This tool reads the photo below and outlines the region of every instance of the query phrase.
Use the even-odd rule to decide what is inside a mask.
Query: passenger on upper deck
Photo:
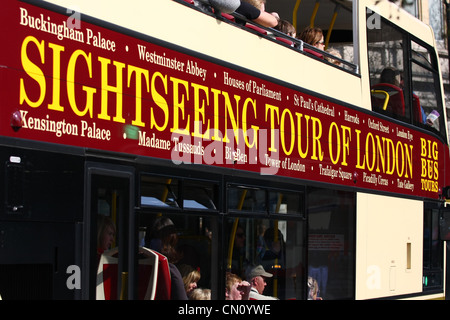
[[[372,86],[372,90],[376,93],[372,95],[372,104],[374,109],[382,113],[387,112],[388,115],[395,118],[405,118],[405,105],[403,89],[400,86],[400,72],[396,68],[390,67],[386,67],[381,72],[378,84]],[[382,96],[380,99],[377,92],[383,92],[388,94],[388,97]]]
[[[299,38],[300,39],[306,43],[311,45],[323,51],[325,47],[324,40],[323,32],[320,28],[316,27],[312,27],[308,26],[300,33]]]
[[[379,81],[379,83],[385,83],[392,84],[400,88],[401,80],[400,72],[396,69],[392,67],[387,67],[382,70]]]
[[[336,57],[340,59],[342,59],[342,57],[338,50],[337,50],[333,48],[330,48],[325,51]],[[327,57],[324,58],[331,63],[336,65],[339,66],[341,65],[341,62],[339,60],[335,59],[332,58],[327,56]]]
[[[241,1],[241,5],[237,8],[235,12],[240,14],[246,17],[246,18],[266,27],[275,27],[278,23],[279,17],[277,13],[269,13],[265,11],[265,0],[245,0]]]
[[[275,29],[288,35],[294,38],[296,37],[296,30],[294,26],[288,21],[284,19],[281,19]]]

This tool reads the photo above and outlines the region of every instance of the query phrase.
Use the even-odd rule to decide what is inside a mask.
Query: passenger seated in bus
[[[245,276],[245,271],[249,263],[248,259],[246,257],[246,236],[243,226],[239,225],[236,230],[235,236],[233,244],[232,256],[231,265],[231,272],[236,273],[238,276],[243,277]]]
[[[265,27],[275,27],[278,23],[279,18],[278,14],[274,13],[269,13],[265,11],[265,6],[263,2],[260,10],[253,5],[247,2],[241,0],[241,5],[237,8],[235,12],[240,14],[247,18],[247,19],[257,23]]]
[[[309,277],[308,278],[308,283],[307,281],[308,289],[308,296],[307,300],[324,300],[320,297],[318,297],[319,292],[319,288],[318,283],[315,278]]]
[[[197,288],[193,290],[190,296],[190,300],[211,300],[211,291],[210,289],[202,288]]]
[[[189,299],[191,299],[191,295],[193,291],[193,290],[197,288],[197,284],[201,277],[201,275],[199,269],[195,269],[191,266],[186,264],[182,264],[177,266],[182,276],[184,287],[187,295]]]
[[[287,20],[283,19],[280,19],[278,23],[274,28],[275,29],[291,37],[296,38],[296,30],[294,26]]]
[[[263,295],[264,290],[267,284],[266,282],[266,278],[272,278],[273,276],[272,274],[265,271],[262,265],[259,265],[254,267],[249,268],[246,278],[249,283],[251,284],[251,288],[249,296],[249,300],[278,300],[277,298],[269,296]]]
[[[324,40],[323,32],[320,28],[316,27],[312,27],[308,26],[300,33],[298,38],[303,41],[303,42],[315,47],[318,49],[323,51],[325,47]],[[303,48],[304,51],[312,54],[323,59],[323,55],[318,52],[311,50],[307,48]]]
[[[330,48],[325,51],[336,57],[340,59],[342,58],[341,53],[340,55],[339,51],[334,48]],[[326,56],[325,59],[329,62],[338,66],[341,66],[342,63],[339,60],[335,59],[331,58],[333,57]]]
[[[181,257],[180,253],[176,249],[178,239],[175,226],[169,218],[165,217],[158,217],[154,222],[148,234],[146,234],[146,246],[150,249],[157,251],[167,257],[169,264],[171,280],[171,300],[188,300],[184,286],[182,277],[180,272],[175,265],[179,261]]]
[[[98,215],[97,224],[97,253],[99,256],[105,251],[111,249],[115,239],[116,228],[111,218],[103,215]]]
[[[265,249],[260,258],[261,259],[261,263],[266,270],[271,270],[285,268],[285,244],[283,235],[281,231],[277,229],[272,228],[268,228],[264,234]]]
[[[247,281],[243,281],[240,277],[232,273],[228,272],[226,273],[225,292],[225,300],[249,300],[249,296],[251,285]]]
[[[379,83],[373,86],[371,90],[375,90],[372,96],[372,104],[375,110],[377,110],[381,112],[385,111],[394,117],[405,117],[405,106],[403,90],[400,86],[401,82],[400,72],[396,69],[392,67],[386,67],[381,73]],[[388,103],[386,109],[385,109],[384,105],[386,97],[380,97],[378,92],[386,92],[389,96]]]

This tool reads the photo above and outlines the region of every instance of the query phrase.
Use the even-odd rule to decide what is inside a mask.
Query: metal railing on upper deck
[[[271,41],[275,42],[288,48],[332,66],[359,76],[359,67],[355,64],[333,55],[330,53],[319,49],[302,41],[302,40],[295,38],[273,28],[265,27],[247,19],[247,18],[240,14],[235,12],[229,14],[217,12],[214,8],[203,3],[198,0],[172,0],[187,6],[230,24]]]

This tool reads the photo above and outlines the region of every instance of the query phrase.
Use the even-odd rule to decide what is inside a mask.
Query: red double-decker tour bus
[[[445,299],[446,201],[450,184],[447,117],[437,50],[431,29],[389,1],[268,1],[258,14],[275,12],[294,27],[298,37],[307,26],[322,33],[319,50],[316,44],[252,20],[237,9],[227,10],[197,0],[107,1],[64,1],[7,0],[1,8],[0,92],[2,99],[0,122],[1,189],[0,230],[0,294],[3,299],[129,299],[174,300],[193,298],[200,289],[206,289],[212,300],[230,299],[229,274],[252,284],[255,266],[264,269],[265,296],[280,300],[307,300],[318,289],[318,296],[325,300],[393,298]]]

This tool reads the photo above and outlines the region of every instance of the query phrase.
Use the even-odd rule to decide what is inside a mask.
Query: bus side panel
[[[423,202],[412,200],[395,198],[383,196],[358,193],[357,200],[357,243],[356,276],[357,282],[355,299],[368,299],[401,295],[422,292],[423,250]]]
[[[37,300],[60,299],[73,299],[76,292],[76,286],[79,281],[75,278],[80,275],[74,275],[72,282],[66,280],[73,275],[74,269],[68,267],[75,264],[75,228],[73,224],[65,223],[14,221],[7,222],[3,221],[0,228],[1,243],[0,250],[0,294],[3,300]]]

